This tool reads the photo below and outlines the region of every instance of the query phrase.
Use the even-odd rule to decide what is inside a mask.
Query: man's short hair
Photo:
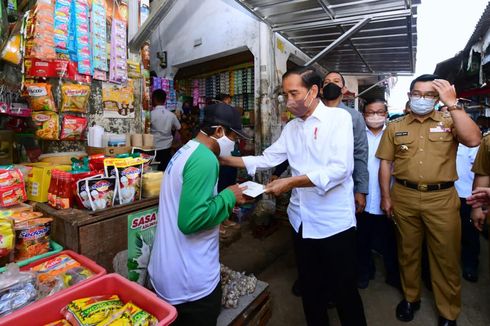
[[[216,98],[216,100],[223,102],[225,99],[230,98],[231,100],[231,96],[228,94],[223,93],[219,94]]]
[[[412,81],[410,85],[410,92],[412,91],[415,85],[415,83],[420,82],[425,82],[432,81],[436,79],[440,79],[440,77],[436,75],[430,74],[424,74],[419,76]]]
[[[153,91],[152,96],[152,102],[157,103],[165,103],[167,95],[165,91],[161,89],[156,89],[158,90]]]
[[[362,107],[362,112],[366,112],[365,111],[368,105],[375,103],[379,103],[383,104],[386,111],[388,111],[388,109],[387,104],[385,100],[381,98],[370,98],[372,99],[367,99]]]
[[[330,74],[334,73],[339,75],[341,78],[343,86],[346,86],[345,79],[343,75],[338,71],[332,71],[328,72],[325,76],[325,78]]]
[[[302,66],[298,66],[289,70],[282,76],[282,81],[286,78],[291,75],[299,75],[301,78],[303,86],[307,88],[307,89],[311,89],[313,85],[317,85],[318,89],[318,93],[317,97],[321,96],[320,95],[320,90],[322,86],[323,81],[320,75],[314,68]]]

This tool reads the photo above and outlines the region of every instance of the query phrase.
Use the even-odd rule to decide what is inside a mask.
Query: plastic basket
[[[154,315],[159,321],[158,325],[168,325],[176,319],[177,313],[175,308],[158,297],[152,292],[134,282],[128,280],[117,274],[108,274],[74,288],[69,288],[59,295],[49,297],[34,303],[12,314],[6,316],[0,319],[0,325],[14,325],[19,326],[42,325],[64,318],[59,312],[72,301],[81,298],[100,295],[118,295],[124,303],[131,301],[137,306]]]
[[[21,267],[25,266],[32,263],[44,258],[49,257],[58,253],[62,251],[63,247],[54,241],[52,239],[50,242],[50,251],[46,253],[35,256],[25,260],[17,261],[16,263]],[[7,267],[1,267],[0,269],[0,273],[5,271]]]

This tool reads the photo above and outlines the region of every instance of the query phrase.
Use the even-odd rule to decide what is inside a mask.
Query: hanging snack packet
[[[102,296],[97,296],[84,298],[75,300],[62,309],[61,313],[73,326],[96,325],[112,314],[115,311],[121,308],[123,304],[117,295],[104,295]]]
[[[86,181],[89,194],[89,198],[92,210],[95,211],[105,209],[113,206],[116,193],[116,178],[112,177],[113,178],[93,178]]]
[[[120,204],[126,204],[141,199],[141,185],[142,181],[143,165],[144,161],[140,159],[127,160],[119,161],[120,160],[114,162],[118,183],[118,196]]]
[[[2,218],[0,221],[0,261],[2,266],[6,263],[10,262],[10,257],[13,252],[14,246],[14,242],[15,236],[13,224],[11,220]]]
[[[47,83],[31,83],[26,85],[26,89],[28,96],[28,100],[30,109],[34,111],[44,111],[42,110],[57,112],[52,92],[51,85]]]
[[[42,139],[49,140],[59,140],[59,120],[58,116],[55,112],[51,112],[45,111],[47,112],[32,112],[32,119],[34,123],[38,128],[36,132],[36,136]]]
[[[61,86],[62,99],[61,112],[73,112],[86,113],[86,108],[90,94],[90,86],[85,85],[69,84],[65,84]]]
[[[87,119],[83,117],[74,116],[70,115],[64,115],[62,123],[62,127],[60,139],[63,140],[83,140],[85,135],[85,130],[87,126]]]
[[[148,150],[150,149],[143,149],[138,147],[134,147],[133,146],[131,154],[138,153],[139,153],[141,158],[145,160],[144,166],[144,170],[145,172],[151,170],[150,166],[156,156],[156,150],[154,149]]]
[[[38,218],[15,225],[16,238],[15,253],[15,259],[16,261],[28,259],[35,256],[49,252],[49,247],[51,227],[52,218]]]

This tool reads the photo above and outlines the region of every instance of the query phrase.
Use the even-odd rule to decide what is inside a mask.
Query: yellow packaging
[[[34,208],[30,205],[24,203],[20,203],[20,204],[13,206],[5,208],[0,208],[0,218],[4,218],[11,217],[12,215],[24,212],[32,212]]]
[[[24,164],[24,165],[33,167],[29,174],[26,184],[27,195],[28,199],[33,201],[40,202],[47,202],[48,198],[48,191],[51,180],[51,171],[54,169],[65,171],[71,170],[71,166],[67,165],[53,165],[49,163],[37,162],[39,163],[28,163]]]
[[[160,189],[163,177],[163,172],[159,171],[157,172],[150,172],[143,174],[142,189],[142,194],[143,198],[159,197]]]
[[[116,311],[110,316],[98,324],[98,326],[153,326],[158,324],[158,319],[152,315],[130,302],[127,302],[123,307]]]

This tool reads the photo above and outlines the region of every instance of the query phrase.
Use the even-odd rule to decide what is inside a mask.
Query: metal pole
[[[310,66],[322,58],[342,43],[347,40],[354,34],[357,32],[371,21],[371,17],[366,17],[348,30],[314,57],[308,62],[304,65],[306,66]]]

